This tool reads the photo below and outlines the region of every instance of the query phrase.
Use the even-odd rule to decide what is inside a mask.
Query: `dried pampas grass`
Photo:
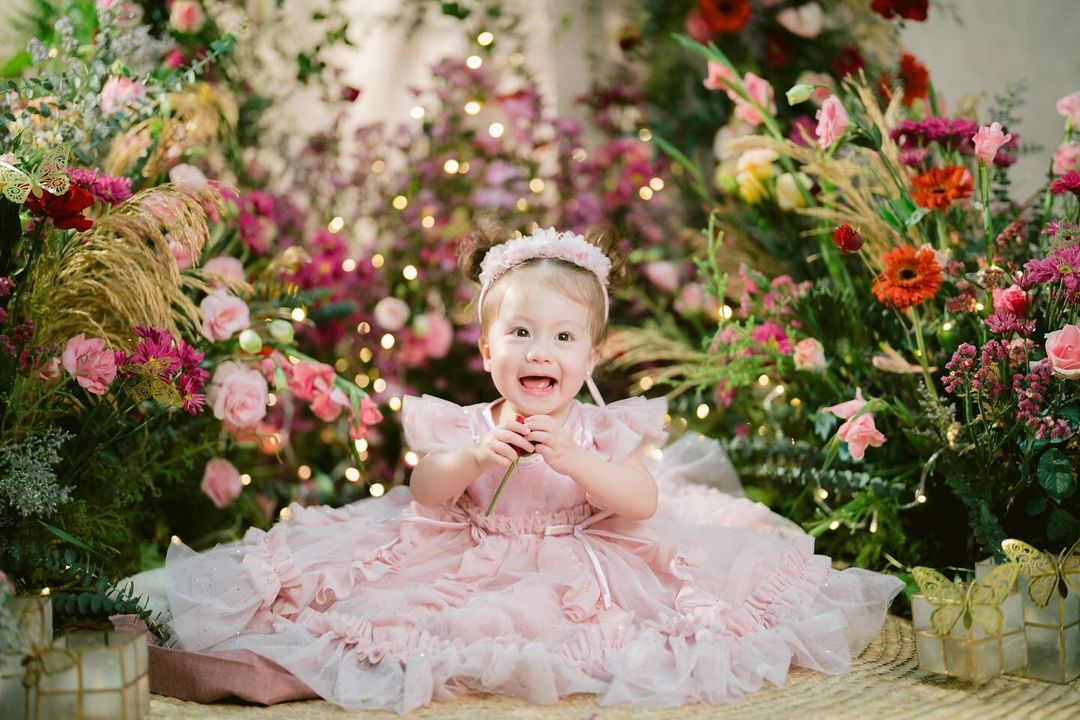
[[[36,340],[42,344],[61,343],[78,333],[105,338],[112,347],[128,347],[132,340],[131,327],[151,325],[188,338],[196,335],[202,318],[198,307],[185,291],[209,292],[209,284],[201,277],[181,274],[169,248],[170,240],[198,258],[209,238],[205,206],[223,210],[221,196],[211,186],[196,193],[167,184],[138,193],[97,220],[91,230],[72,239],[51,261],[34,267],[32,307],[40,329]]]

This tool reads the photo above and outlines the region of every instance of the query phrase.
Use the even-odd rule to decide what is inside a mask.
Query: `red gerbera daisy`
[[[752,10],[749,0],[700,0],[698,8],[702,19],[714,33],[733,34],[738,32],[748,23]]]
[[[884,269],[874,280],[873,293],[882,304],[904,310],[934,298],[943,280],[941,270],[936,261],[933,251],[928,248],[917,251],[913,246],[900,246],[883,255]]]
[[[898,63],[899,81],[903,91],[902,104],[907,107],[911,107],[915,101],[921,98],[927,98],[929,94],[929,73],[926,67],[914,56],[909,53],[904,53]],[[890,72],[884,72],[879,80],[878,91],[887,102],[892,96],[893,85],[896,81]]]
[[[939,168],[934,168],[923,174],[913,178],[912,182],[915,187],[912,197],[918,206],[933,210],[946,210],[954,201],[968,197],[973,193],[973,181],[971,175],[965,168],[957,166],[946,166]]]
[[[927,20],[929,0],[872,0],[871,9],[886,19],[897,17],[907,20],[922,22]]]

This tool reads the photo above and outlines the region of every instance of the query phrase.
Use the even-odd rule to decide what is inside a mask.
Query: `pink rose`
[[[414,331],[420,338],[423,344],[425,353],[428,357],[436,359],[445,357],[449,352],[454,339],[454,329],[449,320],[443,314],[432,312],[421,315],[416,324],[421,327],[414,327]]]
[[[855,399],[832,406],[824,408],[823,411],[831,413],[840,418],[847,420],[860,411],[867,401],[863,397],[861,393],[861,388],[856,389]]]
[[[373,311],[374,318],[380,327],[390,332],[399,330],[404,326],[410,315],[410,309],[407,303],[399,298],[391,297],[385,297],[378,302]]]
[[[998,122],[994,122],[989,126],[981,127],[972,138],[975,146],[975,154],[977,161],[988,167],[992,164],[999,149],[1011,140],[1013,136],[1002,131],[1002,125]]]
[[[1059,113],[1070,120],[1074,129],[1080,129],[1080,92],[1074,92],[1059,99],[1056,103],[1056,108]]]
[[[175,0],[172,6],[170,14],[170,25],[179,32],[191,34],[196,33],[202,28],[205,21],[205,15],[200,4],[194,0]]]
[[[334,369],[330,366],[322,363],[302,361],[292,365],[292,376],[289,382],[289,387],[298,399],[307,402],[312,401],[319,390],[331,386],[335,375]]]
[[[219,508],[224,508],[241,493],[242,485],[239,471],[231,462],[222,458],[213,458],[207,462],[200,488],[209,499]]]
[[[814,338],[807,338],[795,344],[793,356],[795,366],[797,370],[804,370],[812,372],[819,372],[825,369],[827,364],[822,343]]]
[[[854,460],[862,460],[867,447],[880,447],[888,440],[876,427],[873,417],[869,412],[856,418],[846,421],[838,430],[837,434],[839,439],[847,443],[849,453]]]
[[[748,95],[762,107],[768,111],[775,112],[776,108],[774,100],[773,88],[769,82],[751,72],[747,72],[744,77],[743,84]],[[755,107],[740,97],[729,92],[733,97],[736,105],[735,116],[750,125],[755,126],[761,123],[763,119]]]
[[[251,427],[265,417],[269,393],[267,381],[259,370],[251,366],[233,361],[225,361],[217,366],[207,391],[207,401],[212,406],[215,417],[237,428]]]
[[[1055,374],[1065,378],[1073,378],[1080,377],[1080,328],[1076,325],[1068,324],[1059,330],[1046,334],[1046,353],[1051,362]]]
[[[116,374],[116,366],[115,353],[106,348],[105,340],[101,338],[87,339],[82,333],[69,339],[62,355],[63,367],[76,379],[77,383],[89,392],[100,396],[106,393]]]
[[[126,77],[116,76],[110,76],[106,81],[100,92],[99,100],[100,108],[105,115],[111,115],[117,112],[126,110],[146,95],[146,87],[141,83]]]
[[[211,285],[216,288],[221,286],[221,278],[245,281],[245,273],[243,265],[239,259],[231,256],[217,256],[207,261],[204,266],[204,272],[210,276]]]
[[[245,302],[239,298],[229,295],[224,289],[217,289],[203,299],[199,306],[203,315],[202,334],[212,342],[227,340],[236,333],[249,327],[250,323],[249,310]]]
[[[709,59],[708,64],[708,76],[704,82],[704,87],[711,90],[719,90],[726,89],[735,76],[733,72],[724,64]]]
[[[166,233],[169,251],[180,270],[184,270],[190,268],[194,263],[194,256],[189,246],[176,241],[172,238],[171,234]]]
[[[173,166],[169,171],[169,178],[171,183],[179,187],[192,192],[198,192],[204,190],[208,185],[208,180],[203,172],[197,167],[184,163]]]
[[[831,94],[824,102],[815,115],[818,122],[815,132],[820,148],[826,149],[833,145],[845,131],[849,124],[849,117],[843,104],[837,96]]]
[[[1059,147],[1055,152],[1053,158],[1053,174],[1062,175],[1076,168],[1077,159],[1080,159],[1080,146],[1072,142],[1067,142]]]
[[[642,266],[642,270],[648,280],[659,289],[672,294],[678,288],[681,279],[679,267],[670,261],[649,261]]]
[[[802,38],[813,39],[819,35],[824,25],[824,13],[820,5],[816,2],[810,2],[798,7],[791,7],[783,9],[777,14],[776,18],[780,25],[793,34]]]
[[[1006,311],[1021,317],[1026,315],[1029,305],[1029,301],[1027,293],[1017,285],[1013,284],[1008,288],[995,288],[992,290],[993,306],[996,311]]]

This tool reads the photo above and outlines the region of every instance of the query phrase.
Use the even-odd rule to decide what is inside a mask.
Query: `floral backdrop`
[[[723,442],[751,496],[803,524],[834,559],[880,569],[888,563],[969,565],[1011,535],[1055,551],[1080,537],[1075,475],[1080,333],[1076,317],[1080,93],[1038,110],[1062,116],[1063,142],[1046,154],[1047,180],[1035,198],[1013,199],[1008,170],[1025,147],[1014,131],[1017,99],[1005,91],[991,102],[942,111],[929,68],[898,45],[898,27],[936,11],[924,0],[643,1],[627,14],[573,119],[553,114],[525,57],[521,18],[499,2],[403,3],[395,21],[420,25],[436,14],[453,20],[467,50],[435,62],[404,123],[351,124],[350,111],[365,89],[345,84],[342,63],[356,37],[338,0],[311,9],[312,42],[285,40],[296,10],[278,3],[69,1],[31,6],[20,19],[26,47],[5,60],[0,133],[0,566],[22,591],[54,593],[62,621],[141,609],[138,599],[115,589],[120,578],[158,565],[174,537],[201,549],[288,516],[291,502],[344,504],[404,484],[416,459],[401,439],[398,416],[404,394],[430,392],[463,404],[488,399],[493,391],[477,364],[469,288],[456,269],[456,247],[478,223],[493,220],[524,234],[538,227],[611,228],[630,259],[631,281],[617,292],[602,388],[611,397],[640,393],[669,396],[672,433],[701,432]],[[298,92],[318,99],[331,121],[306,133],[270,121]]]

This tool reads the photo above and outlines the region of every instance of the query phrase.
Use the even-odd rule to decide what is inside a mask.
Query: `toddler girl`
[[[665,401],[636,398],[604,405],[590,377],[606,330],[612,262],[601,247],[576,234],[546,230],[500,243],[480,236],[465,249],[464,266],[479,283],[480,354],[500,397],[491,403],[464,407],[430,396],[405,398],[403,421],[407,442],[422,458],[412,473],[411,486],[339,509],[293,505],[291,518],[267,532],[251,529],[242,542],[197,555],[181,545],[171,546],[168,561],[174,634],[184,649],[249,650],[278,663],[324,698],[351,709],[387,708],[402,712],[469,691],[498,693],[549,704],[570,693],[594,693],[600,702],[650,706],[729,702],[770,682],[780,685],[793,664],[831,673],[843,672],[877,632],[901,581],[860,569],[832,571],[828,557],[813,555],[813,541],[759,505],[684,481],[688,457],[716,472],[716,446],[691,435],[668,449],[654,475],[645,454],[664,444]],[[507,470],[521,456],[490,513],[486,513]],[[596,404],[574,399],[586,384]]]

